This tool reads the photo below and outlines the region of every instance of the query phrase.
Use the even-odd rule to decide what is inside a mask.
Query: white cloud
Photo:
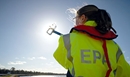
[[[27,63],[24,61],[17,61],[13,62],[9,62],[8,65],[21,65]]]
[[[129,59],[129,57],[127,57],[125,58]]]
[[[15,59],[20,59],[17,57],[15,57]]]
[[[46,58],[44,57],[38,57],[38,59],[46,60]]]
[[[130,65],[130,60],[128,62]]]
[[[23,57],[21,58],[25,59],[25,57]]]
[[[121,52],[125,53],[125,51],[123,51]]]
[[[34,57],[29,57],[28,60],[33,60],[37,58]]]
[[[55,67],[55,66],[54,62],[49,62],[45,63],[45,67],[46,66],[50,68]]]
[[[0,68],[4,68],[6,67],[0,64]]]
[[[26,59],[31,60],[39,59],[46,60],[47,58],[42,56],[40,57],[27,57],[29,58],[22,57],[22,59]]]

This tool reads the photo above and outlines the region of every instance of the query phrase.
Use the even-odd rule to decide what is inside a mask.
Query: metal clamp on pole
[[[47,31],[47,32],[50,36],[53,32],[54,33],[58,35],[62,35],[60,32],[56,31],[55,32],[56,24],[54,28],[50,27]],[[54,25],[53,23],[52,26]]]

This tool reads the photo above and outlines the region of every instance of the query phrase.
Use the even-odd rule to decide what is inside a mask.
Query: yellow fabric
[[[130,77],[130,66],[125,60],[123,55],[121,55],[118,62],[117,67],[117,73],[115,77]]]
[[[71,66],[72,66],[71,62],[68,60],[66,54],[67,56],[67,51],[65,47],[64,46],[63,38],[61,37],[63,37],[62,35],[59,39],[59,44],[58,49],[57,47],[55,54],[54,52],[54,57],[59,63],[60,64],[65,68],[67,69]],[[62,57],[61,58],[61,56],[62,56]]]
[[[65,47],[64,39],[63,36],[60,36],[59,40],[59,44],[56,50],[53,55],[56,60],[65,68],[70,70],[71,74],[75,77],[105,77],[107,70],[109,69],[105,61],[103,47],[102,49],[102,44],[103,44],[102,40],[97,40],[90,37],[89,35],[85,34],[76,31],[72,31],[74,32],[70,33],[70,38],[71,47],[70,49],[73,60],[72,62],[67,58],[68,52],[66,48]],[[106,40],[107,47],[109,58],[111,64],[112,70],[109,77],[130,77],[130,66],[125,60],[123,56],[124,55],[121,55],[118,61],[118,63],[116,59],[117,53],[119,46],[112,41],[114,40]],[[116,74],[114,74],[114,70],[116,70]]]
[[[96,27],[94,26],[98,26],[97,25],[95,21],[87,21],[87,23],[86,21],[84,25],[91,26]]]

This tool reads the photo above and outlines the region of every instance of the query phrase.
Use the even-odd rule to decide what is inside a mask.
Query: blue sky
[[[130,63],[130,51],[129,53],[130,47],[129,49],[130,44],[129,40],[130,38],[130,34],[129,36],[130,30],[129,31],[130,20],[129,22],[130,14],[129,5],[130,1],[128,0],[76,0],[0,0],[0,68],[6,68],[10,69],[11,67],[15,67],[17,71],[17,69],[21,69],[34,71],[51,72],[65,73],[66,71],[64,68],[59,65],[53,57],[53,53],[56,49],[58,45],[58,40],[59,36],[55,34],[52,34],[51,36],[46,33],[47,30],[51,24],[56,23],[57,27],[56,30],[64,34],[69,33],[69,30],[73,27],[73,23],[69,20],[68,21],[69,15],[69,13],[67,13],[67,9],[72,8],[76,8],[85,4],[94,4],[100,8],[102,9],[106,9],[110,14],[113,22],[113,27],[117,30],[117,34],[120,36],[114,40],[120,45],[127,61]]]

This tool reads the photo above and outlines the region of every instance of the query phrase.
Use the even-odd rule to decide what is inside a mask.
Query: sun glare
[[[53,33],[50,35],[48,34],[49,33],[51,33],[53,30],[54,29],[57,27],[55,26],[56,22],[52,21],[43,21],[45,22],[40,22],[38,26],[37,33],[38,38],[39,36],[39,40],[40,38],[47,41],[51,42],[55,40],[57,40],[57,39],[59,36]],[[53,29],[51,29],[48,28],[52,28]],[[48,31],[48,29],[50,30]],[[47,34],[47,32],[47,30],[48,32]]]

